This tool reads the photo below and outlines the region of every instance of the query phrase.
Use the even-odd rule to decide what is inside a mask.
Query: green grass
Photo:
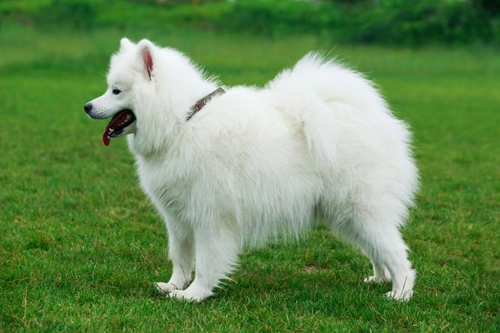
[[[386,331],[390,332],[493,331],[500,327],[500,230],[499,226],[500,160],[500,80],[500,59],[498,51],[488,49],[472,52],[462,49],[426,49],[420,50],[335,46],[311,37],[270,40],[178,30],[99,30],[91,33],[41,32],[25,27],[5,25],[0,28],[0,98],[1,102],[0,167],[0,332],[112,331],[161,332],[251,332]],[[110,54],[118,48],[119,38],[126,35],[136,40],[146,36],[160,44],[178,47],[226,83],[262,85],[285,66],[290,66],[307,51],[317,48],[338,56],[376,81],[398,116],[409,122],[415,134],[415,150],[423,182],[417,206],[404,235],[412,251],[411,258],[419,273],[414,300],[408,303],[394,303],[381,297],[390,286],[367,286],[361,280],[371,272],[368,260],[321,229],[312,231],[305,241],[272,245],[242,254],[240,269],[216,296],[201,304],[183,303],[161,297],[153,290],[152,281],[165,281],[171,272],[164,226],[136,184],[134,163],[123,139],[114,141],[110,147],[103,147],[100,138],[104,123],[87,119],[82,105],[105,90],[104,76]]]

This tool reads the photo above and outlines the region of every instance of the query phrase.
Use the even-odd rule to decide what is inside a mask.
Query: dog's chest
[[[186,170],[172,162],[156,161],[148,161],[138,159],[138,173],[141,186],[144,191],[152,200],[155,205],[160,205],[164,208],[182,209],[183,204],[190,199],[188,199],[192,190],[192,180],[186,175]]]

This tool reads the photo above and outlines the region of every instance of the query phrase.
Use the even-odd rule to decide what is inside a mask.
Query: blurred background
[[[233,0],[229,1],[213,0],[194,0],[190,1],[172,0],[130,0],[126,1],[66,0],[0,0],[0,24],[15,23],[43,28],[76,29],[88,31],[111,26],[124,28],[167,27],[187,27],[215,32],[234,31],[259,36],[275,37],[293,34],[313,34],[336,42],[361,43],[374,43],[388,45],[406,45],[417,46],[440,43],[452,44],[485,43],[499,44],[500,40],[500,0],[325,0],[321,1],[309,0]]]

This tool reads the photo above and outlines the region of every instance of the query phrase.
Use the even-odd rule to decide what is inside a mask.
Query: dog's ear
[[[128,38],[122,38],[120,41],[120,46],[121,50],[123,50],[128,48],[134,45],[133,44]]]
[[[142,55],[143,60],[145,68],[150,79],[151,79],[151,75],[153,68],[153,61],[151,53],[151,51],[147,48],[143,50]]]
[[[153,56],[152,54],[154,45],[149,41],[147,40],[142,40],[138,45],[139,50],[140,54],[144,67],[145,72],[147,75],[149,79],[151,79],[153,70],[154,69]]]

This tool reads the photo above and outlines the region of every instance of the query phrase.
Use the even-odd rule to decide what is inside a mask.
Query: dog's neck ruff
[[[216,97],[225,93],[224,89],[219,87],[219,88],[214,91],[196,102],[190,109],[186,117],[186,121],[188,121],[199,111],[212,99]]]

